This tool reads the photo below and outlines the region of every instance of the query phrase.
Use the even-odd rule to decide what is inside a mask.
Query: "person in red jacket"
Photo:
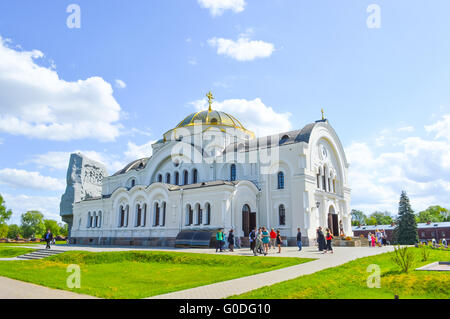
[[[270,245],[274,250],[275,248],[275,244],[277,236],[277,234],[272,227],[270,234]]]
[[[330,230],[331,229],[327,228],[326,233],[326,248],[324,253],[328,253],[326,252],[331,251],[331,253],[333,253],[332,244],[333,235],[332,235]]]

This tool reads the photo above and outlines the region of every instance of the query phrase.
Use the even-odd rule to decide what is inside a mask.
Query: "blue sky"
[[[111,173],[135,158],[152,154],[150,144],[197,108],[207,91],[212,90],[220,108],[228,111],[260,135],[298,128],[320,118],[321,107],[339,135],[349,157],[353,207],[369,213],[375,210],[395,210],[401,190],[405,189],[410,195],[414,210],[420,210],[432,204],[449,205],[450,179],[450,38],[449,1],[352,1],[244,0],[163,0],[32,1],[0,1],[0,35],[2,39],[0,67],[0,161],[0,192],[14,212],[12,222],[19,222],[21,213],[29,209],[40,209],[49,218],[59,219],[59,199],[64,191],[65,173],[69,153],[78,150],[105,163]],[[81,10],[81,29],[67,28],[67,6],[77,3]],[[380,6],[381,28],[369,28],[367,7],[372,4]]]

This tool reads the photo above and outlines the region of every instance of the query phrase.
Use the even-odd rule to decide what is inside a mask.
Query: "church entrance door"
[[[252,229],[256,227],[256,214],[255,212],[251,212],[249,205],[244,205],[242,211],[242,228],[245,237],[249,237],[248,236]]]
[[[333,236],[338,237],[339,235],[339,230],[338,215],[336,214],[333,206],[330,206],[328,217],[328,227],[333,235]]]

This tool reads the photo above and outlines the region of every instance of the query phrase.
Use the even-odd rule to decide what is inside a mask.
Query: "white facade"
[[[277,229],[288,239],[290,244],[295,243],[297,228],[301,228],[305,245],[315,239],[317,226],[334,228],[337,233],[337,221],[342,221],[346,235],[352,235],[350,212],[350,189],[348,185],[348,165],[343,148],[336,133],[326,119],[307,125],[301,130],[284,133],[266,138],[253,138],[253,134],[240,125],[230,125],[225,121],[211,121],[213,111],[223,118],[228,114],[210,110],[206,114],[206,121],[197,123],[186,121],[164,135],[164,139],[154,144],[152,157],[133,162],[119,172],[102,180],[102,197],[75,203],[73,207],[73,224],[70,236],[80,242],[125,244],[129,241],[141,244],[171,245],[179,232],[186,229],[200,230],[224,228],[226,232],[233,228],[237,236],[247,236],[250,226],[264,226]],[[209,135],[216,135],[217,139],[211,139]]]

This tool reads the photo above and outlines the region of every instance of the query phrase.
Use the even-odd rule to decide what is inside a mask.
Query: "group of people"
[[[326,253],[329,252],[333,253],[332,242],[333,236],[331,230],[327,227],[326,230],[325,235],[322,229],[322,227],[318,227],[316,231],[317,237],[317,242],[319,251]]]
[[[276,245],[278,248],[278,253],[281,253],[282,240],[280,231],[277,229],[276,233],[272,227],[270,233],[266,227],[261,227],[257,229],[256,227],[250,232],[249,236],[250,248],[253,252],[254,256],[256,256],[259,254],[263,254],[265,257],[268,253],[270,248],[276,249],[275,248]]]
[[[266,256],[269,252],[270,249],[274,249],[279,248],[277,253],[281,253],[281,247],[283,242],[280,230],[275,231],[272,227],[270,233],[266,227],[255,228],[249,233],[250,250],[253,252],[254,256],[261,255]],[[240,248],[240,239],[234,235],[233,228],[229,232],[227,237],[221,228],[216,234],[216,252],[223,252],[227,243],[229,251],[233,252],[235,248]],[[297,245],[300,252],[302,249],[302,235],[299,227],[298,229],[297,238]]]
[[[375,246],[381,247],[387,245],[387,238],[386,234],[384,230],[379,231],[381,230],[376,229],[375,233],[373,234],[369,232],[368,235],[369,246],[372,247],[377,247]]]
[[[240,241],[239,237],[235,237],[233,229],[229,230],[228,236],[226,236],[223,229],[220,229],[216,234],[216,252],[220,251],[221,252],[228,248],[231,252],[233,252],[235,248],[240,248]]]

